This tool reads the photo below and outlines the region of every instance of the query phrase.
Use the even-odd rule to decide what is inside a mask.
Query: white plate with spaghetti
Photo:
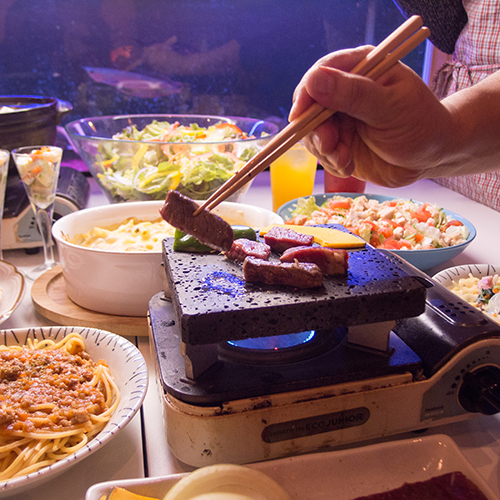
[[[500,265],[482,264],[470,264],[448,268],[434,275],[433,279],[463,299],[463,300],[477,308],[494,320],[500,323]]]
[[[71,363],[69,371],[65,372],[66,376],[81,366],[91,372],[93,381],[97,378],[104,384],[105,389],[100,404],[98,394],[94,394],[91,401],[101,405],[98,410],[89,409],[90,417],[86,417],[87,408],[78,411],[79,416],[74,413],[69,414],[64,405],[54,405],[55,409],[40,408],[52,404],[35,401],[28,410],[28,420],[38,423],[39,412],[35,416],[35,411],[43,411],[52,416],[57,425],[53,432],[62,433],[75,433],[66,444],[71,450],[55,448],[59,458],[56,462],[27,473],[24,467],[18,472],[19,476],[6,479],[5,464],[0,471],[0,498],[24,491],[50,479],[76,464],[106,444],[126,426],[137,412],[142,404],[147,390],[148,378],[146,363],[139,350],[130,342],[121,336],[102,330],[80,327],[53,326],[40,328],[0,330],[0,353],[3,369],[8,365],[8,356],[2,353],[6,346],[15,349],[34,341],[56,343],[62,351],[69,337],[83,340],[86,352],[95,363],[91,364],[83,357],[77,361],[72,353],[61,352],[58,362],[51,364],[59,368]],[[72,393],[78,393],[81,398],[94,389],[87,387],[96,385],[89,377],[85,377],[86,387],[71,380],[68,383]],[[9,435],[12,440],[14,418],[10,423],[3,422],[4,426],[12,425],[9,429]],[[18,425],[19,433],[29,433],[32,429]],[[41,354],[51,360],[55,357],[47,349]],[[18,378],[14,369],[11,379],[16,381],[23,379],[21,374]],[[32,362],[30,370],[39,369],[37,364]],[[48,372],[47,380],[54,376],[54,372]],[[10,406],[17,416],[15,403]],[[27,358],[35,357],[35,354],[27,353]],[[105,365],[100,364],[97,360],[105,360]],[[85,432],[81,432],[81,426],[86,426]],[[85,404],[92,406],[89,398]],[[53,424],[47,422],[47,429]],[[39,347],[46,347],[42,342]],[[70,420],[67,424],[63,419]],[[33,397],[33,392],[27,397]]]
[[[0,259],[0,323],[1,323],[8,319],[17,308],[19,305],[22,299],[24,291],[24,276],[19,272],[15,266]]]

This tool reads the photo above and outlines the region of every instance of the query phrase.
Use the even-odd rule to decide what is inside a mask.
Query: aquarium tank
[[[282,125],[286,122],[291,105],[293,91],[305,71],[319,58],[334,50],[366,44],[377,44],[405,20],[392,0],[145,0],[0,0],[0,94],[49,96],[69,101],[74,110],[63,118],[63,122],[89,116],[146,113],[235,115],[271,119]],[[425,43],[403,60],[418,72],[422,72]]]

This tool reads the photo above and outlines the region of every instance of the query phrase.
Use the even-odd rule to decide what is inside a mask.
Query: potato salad
[[[468,278],[461,278],[453,282],[453,286],[449,289],[461,297],[469,303],[484,312],[492,316],[496,321],[500,323],[500,278],[498,274],[487,276],[480,278],[469,274]]]
[[[380,202],[374,199],[368,199],[365,195],[354,198],[337,195],[329,199],[321,206],[316,205],[315,197],[300,199],[293,213],[294,217],[286,222],[287,224],[306,225],[331,224],[341,224],[353,233],[358,235],[374,247],[392,250],[404,250],[433,249],[457,245],[466,241],[469,236],[468,228],[460,221],[449,217],[438,205],[427,203],[420,204],[410,200],[397,199]]]

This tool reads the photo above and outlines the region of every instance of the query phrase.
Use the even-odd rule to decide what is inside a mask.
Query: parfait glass
[[[1,243],[1,226],[2,222],[4,205],[6,184],[7,182],[8,170],[10,155],[9,151],[0,149],[0,260],[3,260],[2,248]]]
[[[56,266],[54,258],[52,235],[51,235],[53,211],[62,155],[62,149],[54,146],[27,146],[13,150],[12,155],[36,218],[36,222],[42,238],[44,254],[44,264],[34,268],[27,273],[26,277],[33,281],[44,272]]]

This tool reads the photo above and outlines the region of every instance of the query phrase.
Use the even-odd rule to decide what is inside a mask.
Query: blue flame
[[[228,341],[228,344],[237,347],[256,350],[276,350],[289,348],[305,344],[312,341],[316,333],[314,330],[299,333],[280,335],[232,341]]]

